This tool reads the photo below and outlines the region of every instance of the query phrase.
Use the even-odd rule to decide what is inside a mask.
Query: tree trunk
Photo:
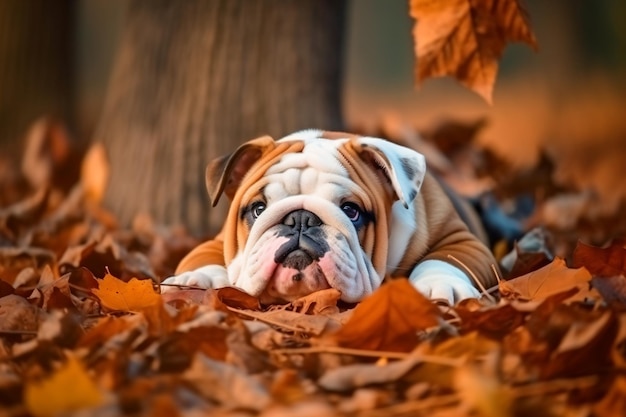
[[[204,169],[210,159],[231,152],[238,144],[263,134],[279,137],[292,131],[305,128],[340,129],[342,125],[340,97],[342,46],[346,5],[344,1],[332,0],[190,0],[186,1],[152,0],[133,0],[130,5],[103,111],[94,137],[106,144],[111,162],[111,177],[104,203],[127,225],[138,212],[149,212],[159,224],[186,224],[194,234],[215,233],[221,226],[226,205],[211,211],[205,187]]]
[[[73,43],[72,42],[73,20],[73,2],[66,0],[55,1],[43,0],[1,0],[0,5],[0,151],[15,155],[18,151],[19,140],[25,133],[30,124],[42,116],[54,116],[63,121],[71,121]]]

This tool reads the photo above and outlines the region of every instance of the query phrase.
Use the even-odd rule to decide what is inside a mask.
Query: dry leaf
[[[391,383],[397,381],[422,362],[421,358],[415,357],[409,357],[402,360],[389,363],[383,365],[373,364],[362,364],[348,365],[329,370],[320,377],[318,384],[323,388],[327,390],[340,392],[353,390],[356,388],[380,384]]]
[[[323,290],[314,292],[304,297],[302,297],[282,307],[283,308],[306,314],[332,314],[340,312],[337,304],[341,296],[341,292],[333,288]]]
[[[162,302],[160,295],[156,293],[150,280],[139,280],[134,278],[127,282],[122,281],[108,273],[102,280],[98,280],[98,289],[92,289],[93,294],[96,295],[104,307],[112,310],[129,311],[139,311]]]
[[[429,77],[454,76],[464,85],[481,95],[487,102],[491,103],[493,86],[496,79],[499,59],[508,42],[524,42],[536,49],[538,44],[531,30],[527,15],[518,0],[454,0],[444,1],[422,0],[410,0],[410,16],[417,20],[413,32],[417,60],[416,77],[418,83]]]
[[[419,339],[419,332],[439,324],[440,316],[439,309],[429,300],[420,293],[405,279],[396,279],[388,282],[359,304],[348,321],[334,336],[340,346],[360,349],[409,352],[415,347]]]
[[[103,401],[103,396],[88,374],[83,364],[77,359],[70,356],[62,366],[49,377],[41,381],[30,381],[26,384],[24,395],[26,407],[30,413],[37,417],[51,417],[66,413],[97,406]]]
[[[191,367],[183,375],[184,380],[198,391],[204,397],[219,404],[232,408],[240,407],[246,409],[260,411],[269,406],[270,400],[268,388],[259,381],[233,366],[225,363],[216,361],[202,355],[196,355]]]
[[[616,240],[605,248],[601,248],[586,244],[580,241],[578,242],[573,254],[573,265],[576,267],[585,267],[593,276],[604,277],[610,277],[622,275],[626,275],[626,240]]]
[[[574,287],[583,290],[588,290],[591,276],[585,268],[572,269],[567,267],[564,260],[560,258],[555,258],[551,263],[540,269],[509,281],[501,281],[499,285],[500,294],[504,297],[509,299],[540,300],[547,298],[552,295],[568,290]]]
[[[611,350],[618,331],[618,322],[612,311],[606,311],[595,320],[574,322],[569,328],[555,352],[553,356],[542,369],[542,376],[547,377],[562,377],[592,374],[601,369],[608,369],[611,364]]]

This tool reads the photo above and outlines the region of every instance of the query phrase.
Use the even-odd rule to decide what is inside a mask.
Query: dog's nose
[[[303,209],[299,209],[292,212],[288,214],[283,218],[282,223],[296,230],[303,231],[311,227],[314,227],[322,225],[322,221],[318,216],[311,212]]]

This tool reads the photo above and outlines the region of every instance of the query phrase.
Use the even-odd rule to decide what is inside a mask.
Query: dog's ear
[[[269,136],[263,136],[247,142],[243,144],[233,153],[216,159],[210,162],[206,169],[206,184],[210,199],[214,207],[217,204],[222,194],[226,194],[228,198],[232,199],[243,178],[255,162],[268,150],[275,146],[275,141]]]
[[[423,155],[413,150],[382,139],[370,137],[360,137],[352,140],[357,142],[361,150],[360,156],[389,182],[400,202],[407,208],[412,201],[416,198],[424,179],[426,172],[426,163]]]

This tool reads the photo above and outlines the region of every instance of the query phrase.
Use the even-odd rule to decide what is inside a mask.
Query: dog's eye
[[[346,215],[353,223],[357,223],[360,220],[361,216],[361,210],[358,205],[357,205],[353,203],[346,203],[341,206],[342,211],[346,214]]]
[[[258,218],[261,214],[266,208],[266,207],[265,203],[259,202],[253,204],[251,208],[251,212],[254,218]]]

